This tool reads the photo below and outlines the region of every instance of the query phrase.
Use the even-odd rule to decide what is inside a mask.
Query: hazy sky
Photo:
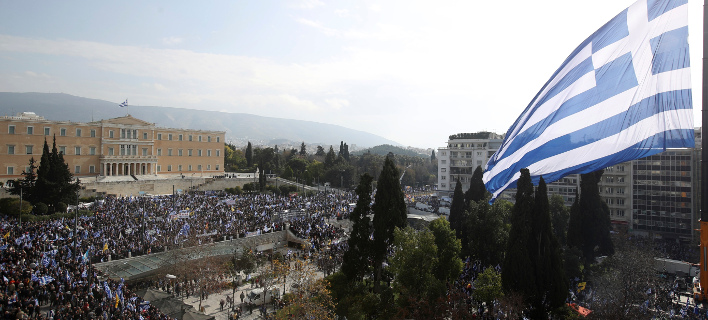
[[[100,1],[0,1],[0,92],[60,92],[119,103],[128,98],[130,104],[246,113],[335,124],[380,135],[403,144],[418,147],[443,147],[450,134],[487,130],[504,133],[562,62],[585,38],[635,1],[631,0],[383,1]],[[695,124],[700,126],[702,1],[689,0],[689,21]]]

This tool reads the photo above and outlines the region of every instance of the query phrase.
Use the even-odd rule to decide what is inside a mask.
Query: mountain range
[[[384,144],[400,146],[400,144],[377,135],[336,125],[307,121],[267,117],[242,113],[233,113],[152,106],[129,106],[123,109],[118,103],[101,100],[85,98],[61,93],[26,93],[0,92],[0,115],[13,116],[21,112],[34,112],[48,120],[80,122],[88,122],[124,116],[128,113],[134,117],[154,123],[159,127],[225,131],[226,141],[238,146],[243,146],[250,142],[255,145],[299,146],[303,141],[307,146],[317,145],[338,147],[341,141],[346,142],[352,150],[371,147]]]

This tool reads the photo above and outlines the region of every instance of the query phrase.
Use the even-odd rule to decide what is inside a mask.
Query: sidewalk
[[[209,295],[207,299],[202,300],[202,306],[205,314],[215,317],[216,320],[230,319],[229,314],[228,306],[225,302],[223,310],[221,310],[220,305],[221,300],[227,301],[226,297],[232,295],[232,291],[230,288],[219,293]],[[245,304],[243,304],[242,309],[243,314],[238,319],[264,319],[258,309],[259,306],[254,307],[252,314],[249,311]],[[235,295],[235,303],[237,307],[241,303],[240,294],[243,293],[246,297],[251,290],[255,290],[248,283],[237,288]],[[190,296],[189,298],[185,298],[184,302],[193,306],[197,311],[199,308],[199,297]],[[267,304],[267,311],[270,315],[276,311],[273,308],[272,304]],[[247,298],[243,300],[247,302]]]

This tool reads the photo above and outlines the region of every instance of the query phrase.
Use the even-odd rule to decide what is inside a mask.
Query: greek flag
[[[49,276],[43,276],[39,278],[40,285],[45,285],[49,283],[50,283],[55,280],[53,277]]]
[[[105,280],[104,282],[104,290],[108,299],[112,299],[113,297],[111,290],[107,282]]]
[[[645,157],[662,152],[669,148],[689,148],[694,147],[687,18],[688,12],[687,0],[639,0],[612,19],[577,47],[553,75],[509,129],[501,146],[487,163],[483,179],[487,188],[495,198],[507,188],[515,188],[522,168],[528,168],[535,185],[541,176],[549,183],[569,174],[590,172],[624,162]]]
[[[128,105],[128,99],[127,99],[122,103],[118,105],[121,107],[127,107]]]

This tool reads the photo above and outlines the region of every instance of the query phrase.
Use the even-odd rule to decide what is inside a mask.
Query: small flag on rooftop
[[[502,144],[486,165],[483,181],[495,199],[505,189],[515,187],[522,168],[528,168],[535,185],[541,176],[549,183],[570,174],[591,172],[620,163],[653,155],[670,148],[694,148],[694,136],[688,37],[688,5],[686,0],[639,0],[623,11],[582,42],[551,77],[509,129]]]
[[[127,107],[128,105],[128,99],[125,100],[125,101],[118,105],[121,107]]]

